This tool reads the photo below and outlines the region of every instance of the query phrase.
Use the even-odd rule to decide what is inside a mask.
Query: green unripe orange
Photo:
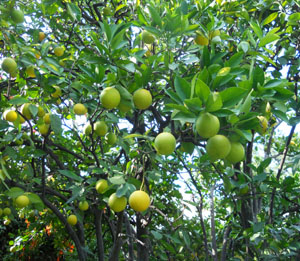
[[[231,149],[229,153],[226,157],[226,161],[227,159],[230,163],[235,164],[243,160],[245,155],[245,151],[243,145],[239,142],[231,142]]]
[[[18,115],[15,111],[11,110],[7,111],[4,113],[4,119],[8,121],[13,122],[17,120],[18,116]]]
[[[150,199],[149,195],[146,192],[139,190],[132,193],[129,198],[129,203],[130,207],[136,211],[140,212],[144,211],[148,209],[150,205]]]
[[[113,193],[109,198],[108,202],[108,206],[115,212],[119,212],[123,211],[126,207],[127,203],[127,201],[126,197],[123,196],[119,198],[116,195],[116,193]]]
[[[3,210],[3,214],[6,216],[10,215],[11,213],[11,209],[9,208],[4,208]]]
[[[73,226],[77,224],[77,219],[76,215],[71,215],[67,218],[67,222],[71,225]]]
[[[63,56],[64,52],[64,48],[62,47],[55,47],[54,52],[55,55],[59,57]]]
[[[166,132],[162,132],[164,133],[161,133],[156,137],[154,142],[155,148],[159,154],[164,155],[169,155],[173,153],[176,147],[176,140],[174,136],[170,133]]]
[[[25,22],[24,21],[24,14],[21,10],[13,9],[11,12],[11,17],[14,22],[18,24],[21,23]]]
[[[79,204],[79,209],[83,211],[84,211],[88,210],[89,206],[88,202],[86,201],[81,201]]]
[[[208,154],[212,160],[223,159],[229,154],[231,148],[231,144],[228,138],[222,135],[216,135],[212,137],[207,141],[206,150]]]
[[[29,198],[25,195],[21,195],[17,197],[15,202],[17,206],[21,208],[25,207],[30,203]]]
[[[90,135],[92,131],[92,126],[89,124],[88,124],[84,127],[84,131],[85,135]]]
[[[152,103],[152,96],[150,92],[148,90],[144,89],[138,89],[138,90],[134,92],[133,97],[133,101],[137,109],[144,110],[148,108]]]
[[[108,127],[104,121],[99,121],[95,123],[94,128],[95,133],[99,136],[105,136],[106,132],[107,134],[108,128]]]
[[[117,139],[117,137],[115,133],[110,132],[110,133],[107,134],[106,139],[108,144],[110,145],[114,145],[116,143]]]
[[[101,92],[100,99],[101,104],[102,102],[103,107],[107,109],[111,109],[115,108],[119,105],[121,98],[119,91],[115,88],[111,87],[107,87]]]
[[[107,180],[103,179],[99,179],[101,180],[98,180],[95,187],[97,191],[99,194],[103,194],[106,190],[108,187],[108,185]]]
[[[11,74],[15,73],[17,69],[17,65],[14,59],[10,58],[5,58],[3,62],[2,63],[2,69],[6,72],[10,74]]]
[[[196,126],[196,130],[201,137],[205,138],[209,138],[216,135],[219,131],[220,127],[220,123],[218,117],[215,116],[208,112],[203,112],[205,113],[201,113],[197,120],[195,124]]]
[[[150,33],[146,31],[144,31],[141,36],[142,36],[142,41],[147,44],[151,44],[155,41],[155,37]]]
[[[86,106],[80,103],[78,103],[74,105],[73,110],[74,108],[74,113],[77,115],[83,115],[87,113],[87,108],[85,107]]]

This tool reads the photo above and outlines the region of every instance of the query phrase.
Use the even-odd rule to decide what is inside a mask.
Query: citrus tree
[[[296,259],[300,257],[299,140],[296,129],[299,120],[299,35],[300,7],[298,1],[230,1],[180,0],[164,1],[154,0],[70,1],[66,0],[12,1],[2,0],[0,8],[0,57],[1,61],[0,84],[1,95],[0,104],[0,176],[1,238],[7,239],[1,247],[1,254],[5,260],[46,257],[85,260],[267,260]]]

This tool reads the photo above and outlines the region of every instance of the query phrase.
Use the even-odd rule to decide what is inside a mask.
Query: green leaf
[[[12,105],[21,105],[25,103],[28,103],[28,99],[27,99],[23,97],[18,96],[16,97],[15,97],[9,101]]]
[[[209,97],[206,104],[206,111],[211,112],[216,111],[222,108],[223,104],[222,100],[222,96],[219,93],[215,92],[214,93],[210,93]]]
[[[246,113],[250,112],[251,106],[251,95],[253,91],[252,89],[246,98],[243,104],[242,103],[239,109],[239,112],[242,113]]]
[[[278,14],[277,12],[273,12],[275,13],[271,13],[263,22],[262,25],[264,25],[268,24],[277,18]]]
[[[179,121],[194,123],[196,118],[196,116],[192,113],[183,112],[175,110],[174,110],[171,117],[173,121],[174,120],[181,120]]]
[[[235,54],[229,59],[229,60],[225,62],[225,66],[230,67],[234,67],[239,66],[243,58],[244,53],[243,52],[239,52]]]
[[[38,109],[35,105],[31,104],[30,104],[28,108],[29,108],[29,110],[34,117],[37,115],[38,111]]]
[[[253,30],[260,40],[263,36],[263,33],[259,25],[257,24],[253,21],[249,23],[251,24],[250,25]]]
[[[10,197],[14,199],[18,197],[19,196],[24,194],[24,190],[18,187],[13,187],[11,188],[5,192],[6,196]]]
[[[256,233],[263,230],[265,222],[256,222],[258,223],[254,223],[253,226],[253,232]]]
[[[62,133],[61,120],[58,115],[52,114],[50,116],[51,129],[52,128],[55,133],[55,134],[60,135]]]
[[[235,105],[238,102],[247,94],[247,90],[242,88],[236,87],[230,87],[219,93],[221,95],[224,107]]]
[[[129,194],[129,195],[136,190],[136,187],[132,184],[128,183],[124,183],[126,184],[122,184],[117,190],[116,193],[117,197],[121,197],[127,195],[125,194]]]
[[[120,185],[125,183],[125,180],[123,175],[117,175],[108,179],[112,184]]]
[[[79,176],[72,171],[66,170],[58,170],[58,172],[67,177],[79,182],[82,182],[83,180],[83,178]]]
[[[269,34],[269,33],[264,37],[262,38],[259,44],[259,47],[263,47],[272,42],[276,40],[280,39],[280,36],[276,34]]]
[[[202,106],[202,101],[198,98],[193,98],[189,99],[185,99],[184,102],[187,107],[191,110],[198,112],[199,112],[203,109],[201,108]]]
[[[156,8],[152,7],[154,6],[149,5],[148,8],[150,12],[153,22],[154,27],[156,25],[158,25],[160,28],[162,25],[161,17],[160,14],[157,12]]]
[[[210,93],[210,88],[201,80],[198,78],[196,82],[195,89],[196,95],[201,99],[203,103],[206,103],[207,100],[211,92]]]
[[[253,71],[253,88],[256,88],[257,87],[257,83],[260,83],[261,87],[264,83],[264,79],[265,80],[264,74],[265,74],[263,69],[262,69],[258,66],[257,65]]]
[[[265,180],[267,178],[267,174],[265,173],[260,173],[262,174],[255,175],[253,179],[253,181],[261,182]]]
[[[7,121],[3,120],[0,119],[0,131],[3,130],[7,129],[10,125],[9,125]]]
[[[163,235],[160,233],[156,231],[152,230],[151,232],[155,239],[155,240],[159,240],[163,238]]]
[[[79,21],[81,18],[81,11],[77,5],[72,3],[67,3],[67,10],[69,14],[73,19],[74,20],[75,20]]]
[[[190,97],[191,87],[189,83],[184,79],[177,76],[176,75],[174,83],[176,92],[183,102],[186,99]]]

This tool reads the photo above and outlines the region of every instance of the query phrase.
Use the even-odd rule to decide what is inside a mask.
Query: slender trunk
[[[149,259],[149,248],[150,244],[148,236],[148,231],[145,224],[147,223],[141,214],[137,213],[137,239],[138,237],[137,253],[138,257],[137,258],[138,261],[148,261]]]
[[[134,260],[134,256],[133,241],[132,228],[129,221],[127,213],[124,216],[126,228],[126,231],[128,239],[128,261],[132,261]]]
[[[225,230],[223,239],[223,243],[221,257],[221,261],[226,261],[227,259],[226,260],[227,256],[226,258],[227,251],[227,247],[229,236],[231,230],[231,226],[227,226],[227,228]]]
[[[218,260],[217,255],[217,250],[216,237],[215,224],[214,207],[214,187],[213,185],[210,191],[210,197],[211,203],[210,201],[211,218],[211,228],[212,246],[212,257],[214,261],[216,261]]]
[[[121,231],[122,233],[123,217],[124,213],[123,211],[119,213],[118,214],[118,220],[116,228],[115,239],[113,247],[112,247],[109,259],[109,261],[118,261],[119,259],[119,255],[123,241],[122,243]]]
[[[98,260],[100,261],[104,261],[104,250],[102,234],[102,222],[103,210],[100,210],[96,207],[95,206],[94,213],[94,221],[96,232],[97,244]]]

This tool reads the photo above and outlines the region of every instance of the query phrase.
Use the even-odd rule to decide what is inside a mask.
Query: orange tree
[[[8,259],[33,255],[42,259],[46,252],[29,252],[48,242],[42,239],[51,234],[50,244],[55,251],[66,250],[65,258],[84,260],[159,260],[217,260],[299,258],[299,138],[295,132],[299,117],[299,3],[295,1],[225,1],[185,0],[163,1],[154,0],[70,1],[12,1],[2,0],[0,8],[0,44],[1,74],[0,127],[1,195],[2,235],[14,227],[14,233],[10,233],[11,241],[2,246],[2,256]],[[25,247],[32,233],[34,249]],[[143,190],[133,197],[129,196],[136,190]]]

